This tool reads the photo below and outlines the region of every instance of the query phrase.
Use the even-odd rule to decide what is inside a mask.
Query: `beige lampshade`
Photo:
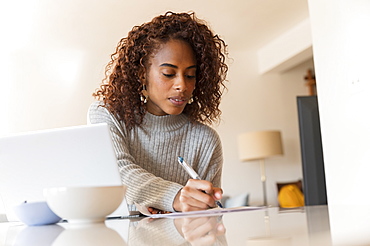
[[[256,131],[254,132],[250,132],[239,135],[238,140],[239,153],[239,157],[241,161],[245,161],[263,159],[271,156],[278,155],[283,155],[283,149],[282,144],[281,135],[280,131]]]

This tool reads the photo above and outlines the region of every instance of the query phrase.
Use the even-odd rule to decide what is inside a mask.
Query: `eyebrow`
[[[166,63],[164,63],[159,66],[161,67],[167,67],[178,68],[178,66],[172,64]],[[188,67],[185,69],[189,69],[196,68],[196,65],[193,65]]]

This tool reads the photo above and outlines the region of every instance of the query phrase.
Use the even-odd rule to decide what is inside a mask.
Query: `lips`
[[[181,106],[187,102],[188,100],[187,98],[183,97],[170,97],[169,99],[171,103],[177,106]]]

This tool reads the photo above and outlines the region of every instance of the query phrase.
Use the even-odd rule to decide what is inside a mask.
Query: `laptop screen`
[[[44,200],[43,193],[43,189],[49,187],[72,186],[103,186],[122,185],[118,169],[117,162],[111,140],[110,131],[107,124],[94,124],[92,125],[86,125],[30,132],[22,133],[0,138],[0,194],[4,204],[6,214],[9,221],[18,220],[13,211],[13,206],[21,203],[25,201],[31,202]]]

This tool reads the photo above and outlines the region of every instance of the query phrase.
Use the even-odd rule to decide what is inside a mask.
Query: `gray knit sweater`
[[[221,143],[218,135],[215,130],[208,126],[199,123],[191,124],[186,115],[176,115],[157,116],[147,113],[142,124],[128,131],[123,122],[119,122],[106,108],[100,106],[101,102],[95,102],[90,106],[88,114],[89,122],[93,124],[106,122],[110,127],[122,181],[127,187],[126,199],[130,210],[135,209],[131,206],[135,202],[146,206],[168,211],[174,211],[173,206],[174,199],[179,190],[184,186],[190,177],[177,162],[177,157],[182,156],[198,173],[201,178],[212,182],[214,186],[220,187],[223,157]]]

